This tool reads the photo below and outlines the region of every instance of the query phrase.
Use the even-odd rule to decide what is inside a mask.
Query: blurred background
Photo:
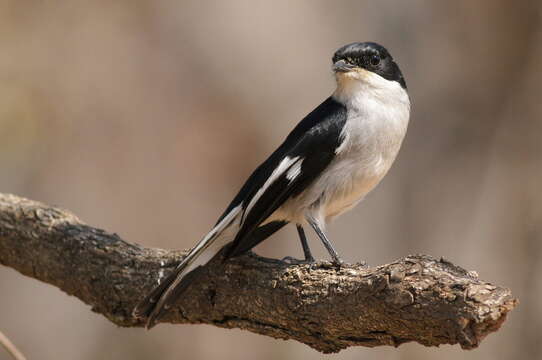
[[[226,330],[203,325],[179,326],[161,325],[152,331],[118,328],[77,299],[5,267],[0,267],[0,328],[31,359],[278,359],[287,358],[372,359],[542,359],[542,281],[542,190],[542,118],[542,2],[522,0],[464,1],[172,1],[32,1],[0,0],[0,191],[20,195],[71,210],[87,223],[119,234],[126,240],[153,247],[189,248],[207,232],[251,171],[281,142],[290,129],[335,89],[329,60],[336,48],[353,41],[377,41],[389,48],[405,75],[413,105],[410,129],[397,161],[381,185],[354,210],[335,221],[328,228],[338,250],[349,262],[364,260],[375,266],[416,252],[442,256],[469,270],[476,270],[482,279],[509,287],[521,301],[499,332],[491,335],[475,351],[464,352],[457,346],[426,348],[413,342],[397,348],[352,348],[327,357],[297,342],[277,340],[238,330]],[[302,256],[294,227],[288,227],[256,249],[259,254],[271,257]],[[317,256],[326,257],[319,242],[312,236],[311,243]],[[8,357],[0,348],[0,360]]]

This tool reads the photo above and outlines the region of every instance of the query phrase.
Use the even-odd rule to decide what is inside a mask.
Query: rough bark
[[[228,262],[212,261],[198,274],[200,278],[177,304],[161,321],[173,323],[204,323],[226,328],[239,328],[276,338],[297,340],[325,353],[336,352],[350,346],[397,346],[411,340],[430,347],[445,344],[458,344],[465,349],[476,348],[485,336],[499,328],[517,302],[508,289],[479,280],[475,273],[466,271],[442,259],[438,260],[426,255],[409,256],[389,264],[371,268],[359,264],[345,265],[338,268],[326,262],[304,265],[291,265],[281,261],[263,258],[251,253]],[[0,263],[13,268],[26,275],[51,284],[78,298],[119,326],[142,327],[144,323],[130,315],[135,304],[169,272],[186,252],[147,248],[124,241],[117,235],[86,225],[70,212],[11,195],[0,194]]]

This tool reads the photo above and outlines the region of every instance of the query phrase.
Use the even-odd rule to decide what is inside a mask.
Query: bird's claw
[[[340,267],[346,263],[342,260],[342,259],[338,257],[334,257],[332,260],[332,264],[338,267]]]

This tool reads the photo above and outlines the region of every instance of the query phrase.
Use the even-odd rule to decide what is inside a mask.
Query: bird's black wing
[[[253,242],[249,239],[262,223],[289,198],[297,196],[311,184],[333,160],[335,153],[341,142],[341,132],[346,121],[346,107],[332,98],[328,98],[297,125],[284,142],[263,164],[258,167],[245,184],[230,206],[231,209],[242,202],[244,211],[241,226],[234,240],[226,253],[226,258],[237,255],[251,249]]]

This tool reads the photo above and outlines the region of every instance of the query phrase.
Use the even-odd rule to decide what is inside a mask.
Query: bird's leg
[[[305,261],[309,263],[315,262],[315,260],[311,253],[311,251],[308,244],[304,230],[302,226],[303,225],[296,225],[296,226],[301,243],[303,250],[305,258]]]
[[[315,260],[311,253],[306,237],[303,227],[300,225],[296,225],[296,226],[301,243],[303,250],[305,258],[304,260],[299,260],[295,258],[288,256],[283,258],[282,261],[286,262],[290,264],[302,264],[313,263],[316,261]]]
[[[337,265],[340,265],[344,263],[335,250],[325,234],[321,229],[317,222],[313,219],[311,217],[307,217],[307,220],[318,236],[326,248],[332,258],[333,262]]]

